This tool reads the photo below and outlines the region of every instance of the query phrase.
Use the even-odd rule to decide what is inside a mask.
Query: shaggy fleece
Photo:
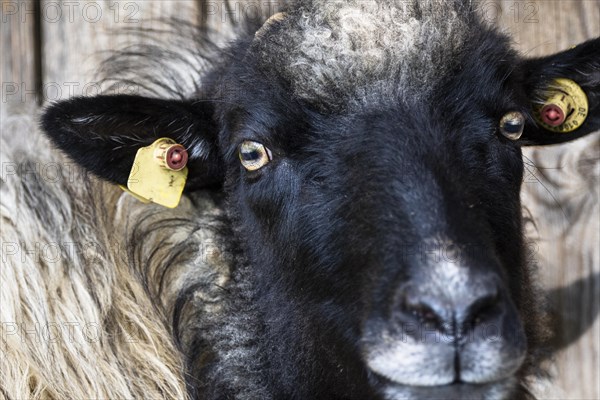
[[[227,275],[227,268],[216,249],[213,229],[191,229],[192,221],[208,224],[219,211],[210,197],[199,194],[193,202],[186,198],[175,211],[140,203],[113,186],[97,181],[53,149],[37,128],[34,111],[3,108],[0,153],[2,168],[0,205],[2,260],[0,283],[0,343],[2,355],[0,359],[0,396],[9,399],[40,399],[89,398],[118,399],[187,398],[185,359],[173,337],[171,320],[173,307],[182,285],[195,284],[202,278],[206,284],[223,282]],[[191,274],[199,278],[186,279]]]

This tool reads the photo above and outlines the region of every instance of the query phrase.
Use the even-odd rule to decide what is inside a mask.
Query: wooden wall
[[[531,255],[539,264],[543,286],[552,289],[549,304],[557,317],[556,329],[558,345],[568,347],[559,353],[552,369],[557,378],[552,385],[539,388],[539,397],[545,399],[600,399],[600,322],[598,316],[600,301],[600,134],[596,134],[571,144],[525,151],[527,170],[522,193],[523,201],[538,227],[529,226],[532,240]],[[525,55],[540,56],[563,50],[587,39],[600,36],[600,1],[592,0],[575,1],[571,0],[519,1],[504,0],[499,2],[483,2],[484,10],[513,36],[517,47]]]
[[[600,301],[600,136],[596,134],[572,144],[526,151],[528,171],[524,184],[523,200],[538,226],[530,226],[532,256],[539,262],[542,285],[551,290],[549,304],[556,314],[558,338],[566,348],[559,353],[552,369],[557,377],[551,385],[540,385],[538,392],[543,399],[600,399],[600,323],[597,318]],[[172,15],[191,22],[206,22],[218,31],[226,32],[231,23],[245,15],[255,15],[257,2],[276,9],[277,1],[210,1],[202,8],[199,0],[172,1],[168,0],[99,0],[63,1],[1,0],[2,105],[8,102],[42,102],[67,98],[72,95],[93,94],[98,88],[94,72],[106,51],[133,43],[139,39],[122,30],[133,27],[151,28],[156,26],[155,18]],[[581,41],[600,35],[600,0],[549,0],[543,1],[479,0],[479,8],[486,18],[511,33],[519,50],[525,54],[535,56],[565,49]]]

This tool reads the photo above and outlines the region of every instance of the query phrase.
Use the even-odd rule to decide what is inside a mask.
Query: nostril
[[[415,299],[411,300],[405,296],[401,303],[401,312],[413,322],[417,323],[422,328],[428,330],[436,330],[441,331],[444,326],[444,319],[435,311],[433,307],[426,303]]]
[[[501,297],[499,293],[495,293],[483,297],[476,300],[468,309],[465,320],[465,325],[474,328],[484,323],[495,319],[501,312]]]
[[[445,292],[443,287],[437,287],[433,290],[410,284],[400,288],[396,293],[395,301],[391,309],[395,320],[401,323],[400,327],[406,331],[422,334],[426,331],[435,331],[451,337],[462,337],[466,333],[488,327],[492,328],[502,318],[508,301],[500,283],[492,279],[474,281],[470,286],[454,292],[449,291]]]

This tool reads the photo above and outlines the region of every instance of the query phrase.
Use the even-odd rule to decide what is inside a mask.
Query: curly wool
[[[262,52],[262,57],[270,66],[264,65],[283,76],[297,97],[318,108],[325,107],[330,111],[338,111],[369,103],[369,96],[375,93],[407,98],[421,95],[455,65],[457,54],[467,39],[469,28],[464,19],[465,11],[463,2],[434,0],[426,1],[395,1],[391,0],[363,1],[358,0],[340,1],[315,0],[306,6],[301,7],[271,29],[271,33],[254,45]],[[398,87],[389,87],[385,83],[392,81],[399,82]]]

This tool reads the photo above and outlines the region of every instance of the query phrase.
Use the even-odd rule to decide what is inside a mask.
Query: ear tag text
[[[127,191],[140,200],[146,202],[153,202],[172,209],[178,205],[187,179],[188,171],[186,167],[188,156],[186,149],[181,145],[169,138],[162,138],[157,140],[149,146],[140,148],[137,153],[127,183]]]
[[[571,80],[563,78],[558,78],[553,81],[542,95],[544,99],[543,103],[534,107],[534,116],[537,122],[546,129],[553,132],[564,133],[572,132],[580,127],[587,117],[588,111],[588,101],[586,95],[578,84]]]

